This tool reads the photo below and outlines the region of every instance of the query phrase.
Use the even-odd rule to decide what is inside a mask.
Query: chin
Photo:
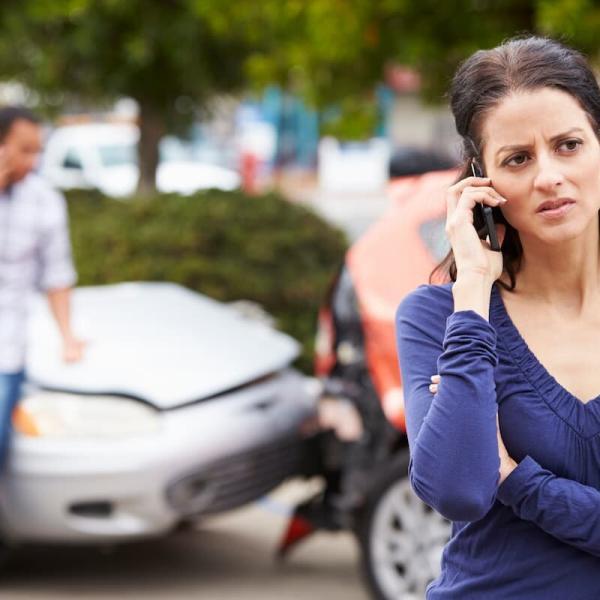
[[[537,237],[542,241],[549,244],[558,244],[571,242],[580,238],[584,238],[588,229],[587,224],[570,223],[566,223],[561,225],[554,227],[540,233]]]

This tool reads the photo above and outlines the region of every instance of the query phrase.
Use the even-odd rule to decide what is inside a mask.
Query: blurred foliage
[[[335,108],[323,112],[320,130],[320,134],[331,136],[343,141],[358,141],[372,136],[376,129],[379,118],[377,107],[374,101],[361,98],[350,97],[340,101]]]
[[[414,67],[421,73],[424,84],[424,94],[431,99],[440,101],[457,64],[476,49],[497,44],[503,39],[516,33],[535,30],[535,0],[420,0],[316,0],[304,2],[299,0],[275,1],[264,0],[258,4],[269,5],[272,14],[264,13],[270,35],[268,47],[250,58],[249,67],[254,81],[263,82],[277,80],[301,93],[320,107],[371,89],[375,82],[383,80],[386,65],[397,63]]]
[[[598,58],[600,8],[594,0],[403,0],[255,0],[251,2],[223,2],[219,0],[2,0],[0,7],[0,68],[4,78],[15,78],[39,93],[43,105],[56,109],[73,99],[91,98],[97,107],[99,101],[125,95],[135,98],[142,108],[142,143],[152,150],[141,157],[143,175],[150,186],[154,174],[146,172],[157,158],[154,146],[159,135],[193,118],[217,96],[277,82],[321,108],[339,103],[342,99],[361,101],[383,77],[387,65],[395,63],[414,67],[421,73],[425,97],[440,102],[458,63],[478,48],[490,47],[517,33],[538,32],[560,37]]]
[[[133,97],[140,105],[140,163],[142,187],[147,190],[153,189],[158,156],[158,141],[165,133],[184,127],[197,117],[200,110],[207,108],[215,95],[240,91],[248,85],[243,65],[252,49],[241,23],[228,20],[220,4],[213,0],[2,0],[0,7],[0,69],[5,79],[11,77],[25,84],[39,95],[43,105],[55,110],[67,104],[97,106],[102,102],[125,96]]]
[[[548,34],[561,39],[578,48],[589,55],[597,67],[600,60],[600,39],[598,35],[600,28],[600,5],[592,0],[538,0],[538,21],[540,30]]]
[[[142,200],[134,198],[125,202],[103,197],[97,192],[77,191],[68,193],[72,238],[80,286],[127,281],[169,281],[178,283],[222,301],[248,299],[256,302],[275,317],[278,327],[300,341],[303,346],[299,367],[311,371],[317,311],[337,270],[342,263],[347,243],[344,235],[304,207],[292,204],[273,194],[251,198],[240,193],[211,190],[188,197],[173,195],[158,195]]]

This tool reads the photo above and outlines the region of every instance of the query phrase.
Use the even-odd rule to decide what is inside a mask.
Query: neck
[[[600,294],[600,240],[597,221],[593,221],[587,233],[574,239],[559,245],[541,243],[537,240],[522,239],[523,251],[522,267],[517,275],[516,294],[533,298],[542,303],[572,314],[580,314],[589,306],[593,306]]]

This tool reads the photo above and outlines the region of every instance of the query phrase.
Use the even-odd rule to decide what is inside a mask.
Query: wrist
[[[454,303],[454,311],[472,310],[487,320],[489,317],[489,307],[491,292],[493,281],[488,275],[470,272],[459,274],[452,288]]]

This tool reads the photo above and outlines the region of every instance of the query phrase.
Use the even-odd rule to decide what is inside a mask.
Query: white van
[[[52,131],[46,143],[40,166],[40,173],[55,186],[62,190],[95,188],[107,195],[115,197],[124,197],[135,193],[139,177],[137,158],[137,146],[139,139],[139,129],[133,124],[93,123],[60,127]],[[191,194],[199,190],[213,188],[232,191],[240,186],[240,176],[235,171],[220,166],[187,159],[167,159],[160,162],[156,176],[157,189],[161,192],[170,193]]]

